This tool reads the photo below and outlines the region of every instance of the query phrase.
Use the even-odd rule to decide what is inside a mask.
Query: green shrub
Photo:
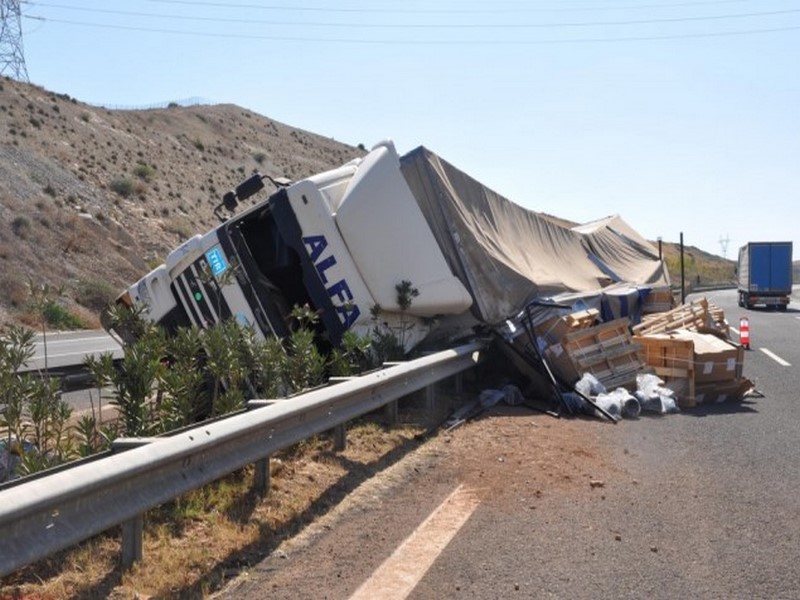
[[[109,283],[97,280],[90,280],[88,281],[80,281],[77,288],[76,301],[83,306],[99,313],[111,304],[112,301],[116,298],[118,291],[113,287]]]
[[[64,329],[68,330],[81,329],[85,328],[85,324],[82,320],[71,313],[65,308],[56,302],[50,301],[43,306],[42,313],[46,323],[51,327],[58,329]]]
[[[110,189],[119,195],[126,198],[131,196],[134,191],[134,182],[128,178],[115,178],[109,185]]]
[[[22,239],[27,239],[31,229],[31,223],[29,219],[23,215],[19,215],[12,220],[11,225],[13,233]]]
[[[142,163],[136,165],[133,171],[134,175],[141,179],[145,181],[151,181],[155,177],[156,173],[155,169],[149,165]]]

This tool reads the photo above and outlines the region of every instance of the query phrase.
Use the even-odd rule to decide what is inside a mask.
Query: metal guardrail
[[[348,421],[474,366],[477,362],[482,345],[476,342],[391,367],[211,423],[205,424],[170,437],[143,439],[138,447],[0,491],[0,577],[119,524],[123,524],[123,562],[141,557],[141,528],[145,511],[222,477],[251,463],[264,461],[273,453],[321,432],[340,426]]]

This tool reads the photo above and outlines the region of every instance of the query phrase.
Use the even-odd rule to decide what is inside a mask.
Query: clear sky
[[[81,0],[21,1],[24,52],[30,82],[88,103],[135,108],[192,97],[239,105],[271,118],[354,145],[392,138],[401,154],[422,144],[483,183],[525,207],[582,223],[617,213],[647,238],[677,242],[682,231],[685,243],[713,253],[734,258],[738,247],[749,240],[792,240],[800,259],[800,0],[232,0]]]

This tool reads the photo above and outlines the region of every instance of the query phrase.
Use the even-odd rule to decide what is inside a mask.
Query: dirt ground
[[[419,507],[414,516],[428,513],[457,482],[480,500],[506,511],[535,510],[556,496],[595,494],[601,499],[605,486],[628,476],[608,460],[613,425],[594,419],[557,419],[522,406],[498,405],[477,418],[450,432],[440,432],[402,460],[368,479],[334,509],[307,527],[297,536],[286,541],[261,562],[243,570],[215,596],[221,598],[258,598],[268,594],[271,598],[313,597],[317,589],[321,598],[350,597],[353,579],[366,579],[375,565],[375,557],[385,555],[385,547],[399,544],[409,524],[403,522],[402,506],[410,502]],[[357,547],[341,547],[341,540],[358,540]],[[290,558],[303,552],[303,558],[295,564]],[[315,564],[314,573],[308,573],[307,564]]]

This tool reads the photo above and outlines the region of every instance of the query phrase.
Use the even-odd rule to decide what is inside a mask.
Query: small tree
[[[33,393],[35,381],[27,374],[20,375],[16,372],[35,355],[32,331],[24,328],[12,326],[7,337],[0,339],[0,406],[0,426],[6,429],[5,449],[10,453],[13,448],[20,448],[27,432],[26,413],[28,401]],[[4,468],[0,469],[0,483],[13,475],[14,466],[10,459]]]
[[[400,311],[400,331],[399,340],[401,347],[405,350],[406,336],[408,332],[413,326],[413,324],[408,324],[406,320],[408,310],[411,306],[414,298],[419,297],[419,292],[417,288],[413,287],[410,281],[403,279],[400,283],[396,284],[395,288],[397,295],[397,301]]]
[[[170,338],[167,342],[168,368],[162,373],[161,388],[163,396],[157,417],[158,421],[157,428],[161,431],[167,431],[190,424],[198,419],[205,403],[203,386],[204,376],[201,366],[202,341],[199,329],[195,327],[179,329],[174,337]]]
[[[361,337],[352,331],[346,331],[342,337],[342,341],[339,347],[333,349],[328,359],[328,370],[331,376],[349,376],[369,368],[370,364],[369,356],[371,344],[371,340],[365,337]]]
[[[163,335],[152,333],[131,345],[126,346],[118,371],[113,379],[114,397],[111,403],[118,407],[122,421],[124,434],[128,436],[147,435],[150,431],[150,417],[148,403],[156,387],[163,367],[162,360],[165,354]]]
[[[238,325],[235,321],[220,322],[203,332],[202,340],[206,358],[205,366],[213,380],[211,403],[212,417],[231,411],[243,403],[243,398],[240,393],[239,386],[243,380],[242,371],[242,366],[237,348],[238,337],[237,332]]]
[[[63,288],[57,288],[53,287],[48,284],[36,284],[31,280],[29,280],[29,290],[30,288],[29,302],[36,312],[40,322],[42,333],[44,356],[44,368],[45,376],[48,376],[48,359],[47,336],[48,311],[49,307],[53,305],[55,299],[63,295]]]
[[[257,391],[266,398],[274,398],[286,396],[289,392],[286,377],[288,358],[286,350],[281,339],[273,336],[253,345],[252,363],[253,381]]]
[[[290,335],[288,342],[288,353],[286,379],[292,391],[299,391],[321,384],[324,378],[325,370],[325,358],[321,354],[316,344],[315,335],[315,327],[319,317],[317,313],[312,310],[307,305],[303,307],[297,306],[290,312],[297,325]]]

